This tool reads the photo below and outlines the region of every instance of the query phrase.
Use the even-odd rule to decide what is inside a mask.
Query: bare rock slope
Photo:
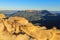
[[[55,27],[52,29],[47,30],[44,25],[42,28],[41,26],[36,26],[31,23],[26,19],[22,17],[14,16],[16,17],[9,17],[7,20],[6,17],[3,15],[5,14],[0,14],[1,15],[0,20],[0,40],[60,40],[60,30],[56,29]]]

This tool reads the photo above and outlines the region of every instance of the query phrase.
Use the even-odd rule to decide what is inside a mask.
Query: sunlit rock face
[[[60,40],[60,30],[59,30],[54,27],[53,29],[49,29],[47,30],[45,26],[41,27],[42,26],[36,26],[31,23],[26,19],[22,17],[14,16],[16,17],[9,17],[7,20],[4,14],[1,14],[2,17],[0,19],[0,40]]]
[[[0,13],[0,20],[2,18],[6,18],[6,16],[2,13]]]

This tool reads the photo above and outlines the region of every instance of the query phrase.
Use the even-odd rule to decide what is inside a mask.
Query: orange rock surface
[[[22,17],[14,16],[16,17],[9,17],[7,20],[4,14],[0,14],[0,40],[60,40],[60,30],[56,29],[55,27],[52,29],[47,30],[45,27],[46,26],[40,27],[41,26],[36,26],[31,23],[26,19]],[[2,16],[2,17],[1,18],[1,16]],[[5,18],[5,19],[4,20],[4,18]]]

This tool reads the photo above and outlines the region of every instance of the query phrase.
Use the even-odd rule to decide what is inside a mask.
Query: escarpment
[[[44,25],[42,28],[41,26],[36,26],[31,23],[26,19],[22,17],[14,16],[16,17],[9,17],[7,20],[4,14],[0,14],[1,15],[0,18],[0,40],[60,40],[60,30],[59,30],[54,27],[53,29],[49,29],[47,30]]]

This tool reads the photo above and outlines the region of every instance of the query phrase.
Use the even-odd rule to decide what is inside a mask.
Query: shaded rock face
[[[4,16],[2,14],[3,17],[1,18],[0,19],[0,40],[60,40],[60,30],[56,29],[55,27],[52,29],[47,30],[44,25],[42,28],[41,26],[36,26],[31,23],[25,18],[16,16],[14,17],[9,17],[8,19],[4,18]]]
[[[13,14],[9,15],[12,16],[16,16],[23,17],[27,19],[34,24],[39,25],[46,26],[47,29],[50,29],[54,27],[52,26],[56,26],[57,29],[60,29],[59,25],[60,27],[60,15],[55,13],[53,13],[47,10],[35,11],[29,10],[27,11],[18,11]]]

